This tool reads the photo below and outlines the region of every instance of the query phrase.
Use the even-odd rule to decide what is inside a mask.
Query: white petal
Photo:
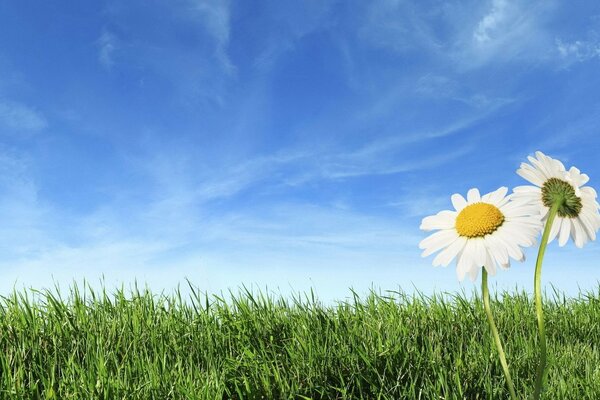
[[[543,224],[542,222],[539,214],[535,215],[527,215],[511,217],[509,218],[505,218],[506,221],[508,221],[527,225],[533,227],[541,228]]]
[[[494,236],[496,240],[500,242],[506,250],[509,256],[514,259],[518,261],[522,261],[524,259],[524,255],[518,245],[514,243],[513,239],[509,233],[504,230],[499,229]]]
[[[564,246],[567,242],[571,233],[571,220],[568,218],[563,218],[561,222],[559,235],[559,239],[558,243],[560,247]]]
[[[471,265],[472,264],[470,252],[468,249],[470,241],[467,241],[465,247],[458,257],[457,268],[457,277],[459,281],[463,280]]]
[[[538,168],[537,168],[533,165],[522,163],[521,168],[534,174],[537,179],[541,182],[545,182],[546,178],[545,173]]]
[[[580,189],[582,193],[591,197],[595,199],[597,196],[595,189],[589,186],[585,186],[587,187],[581,187]]]
[[[496,235],[487,235],[484,239],[488,252],[490,252],[495,260],[500,264],[509,262],[508,255],[507,251],[501,243],[497,241]]]
[[[482,197],[482,201],[484,201],[494,205],[498,207],[502,204],[505,198],[508,191],[508,187],[500,187],[500,188],[493,192],[489,193]]]
[[[552,158],[540,152],[535,152],[538,160],[530,159],[533,165],[539,169],[544,172],[547,178],[556,177],[562,178],[564,177],[562,173],[566,171],[564,165],[558,160]]]
[[[422,230],[429,231],[439,229],[452,229],[455,225],[457,213],[453,211],[445,210],[431,216],[425,217],[422,221],[420,228]]]
[[[467,194],[467,200],[469,204],[472,204],[480,201],[481,199],[481,197],[478,189],[477,188],[473,188],[469,190]]]
[[[596,240],[596,227],[594,221],[590,216],[588,213],[582,211],[579,216],[579,220],[580,220],[586,232],[586,233],[591,240]]]
[[[538,208],[543,206],[542,198],[540,193],[533,194],[527,193],[514,193],[511,198],[511,201],[523,205],[537,206]]]
[[[538,187],[533,186],[529,185],[524,185],[522,186],[518,186],[514,188],[513,187],[513,192],[516,193],[522,193],[541,194],[541,189]]]
[[[449,245],[459,237],[458,233],[453,229],[439,231],[422,240],[419,245],[420,248],[426,250],[422,253],[422,257],[426,257],[431,254]]]
[[[504,221],[507,225],[509,224],[522,231],[528,235],[532,235],[532,238],[538,235],[539,231],[541,231],[542,225],[540,221],[532,220],[527,219],[523,217],[508,219]]]
[[[469,271],[470,280],[474,282],[477,279],[479,272],[482,267],[472,266],[470,270]]]
[[[496,234],[502,230],[502,237],[505,239],[510,238],[511,242],[515,243],[516,245],[517,241],[516,239],[522,237],[520,236],[516,236],[514,235],[519,235],[519,229],[512,223],[506,223],[506,222],[497,230]]]
[[[495,205],[499,208],[503,206],[508,203],[511,199],[511,195],[509,195],[500,200],[495,203]]]
[[[540,210],[539,206],[526,204],[522,204],[512,201],[500,207],[500,211],[507,217],[530,216],[536,216],[540,215]]]
[[[584,232],[583,228],[579,222],[575,218],[573,221],[572,219],[573,227],[572,236],[575,243],[576,247],[581,248],[582,248],[587,241],[587,237]]]
[[[547,163],[545,159],[539,157],[536,153],[537,159],[533,157],[527,157],[530,162],[532,167],[543,175],[544,179],[544,181],[551,177],[552,177],[551,169],[551,165]]]
[[[575,167],[571,167],[568,172],[569,177],[569,181],[577,187],[579,187],[583,185],[589,181],[589,176],[585,174],[581,174],[580,170]]]
[[[451,201],[457,212],[460,212],[467,204],[467,202],[462,195],[458,194],[453,194],[451,197]]]
[[[556,237],[560,230],[561,222],[561,217],[556,216],[553,222],[548,239],[548,243],[552,242]]]
[[[550,209],[542,204],[540,207],[540,216],[542,221],[544,222],[546,221],[549,214]]]
[[[481,238],[475,238],[477,239],[472,239],[474,246],[474,255],[475,259],[474,260],[476,264],[480,267],[484,266],[486,259],[487,252],[484,244],[484,240]]]
[[[486,252],[486,260],[484,264],[484,266],[486,270],[490,275],[494,276],[496,273],[496,262],[488,249]]]
[[[445,267],[449,265],[452,260],[463,250],[467,241],[467,237],[459,237],[446,248],[436,255],[433,261],[433,266],[441,266]]]
[[[538,174],[533,171],[529,169],[524,168],[523,164],[522,166],[518,171],[517,169],[517,174],[526,180],[536,185],[541,187],[543,184],[545,180],[544,179],[540,179]]]

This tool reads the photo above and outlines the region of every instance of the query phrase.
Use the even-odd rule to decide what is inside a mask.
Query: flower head
[[[595,240],[597,231],[600,227],[600,215],[598,211],[600,206],[596,200],[597,196],[596,192],[593,188],[583,185],[589,181],[589,177],[573,166],[567,171],[561,162],[538,151],[535,153],[536,157],[527,157],[531,164],[522,163],[517,173],[522,177],[535,185],[520,186],[515,188],[513,198],[516,201],[526,202],[537,207],[543,221],[547,219],[549,211],[554,203],[559,203],[556,217],[552,225],[548,241],[551,241],[558,236],[559,246],[565,246],[570,236],[577,247],[581,247],[590,240]]]
[[[433,266],[447,266],[455,257],[457,261],[457,275],[459,280],[463,280],[467,272],[473,281],[477,278],[480,269],[483,265],[491,275],[495,275],[496,265],[507,269],[510,265],[510,258],[520,261],[525,260],[521,247],[532,246],[542,226],[539,217],[534,216],[537,209],[527,204],[513,202],[507,194],[508,188],[502,187],[481,197],[478,189],[473,188],[468,191],[466,199],[458,193],[450,196],[455,210],[445,210],[423,219],[420,228],[426,231],[439,230],[420,242],[419,247],[425,251],[421,255],[425,257],[439,250],[440,252],[433,260]]]

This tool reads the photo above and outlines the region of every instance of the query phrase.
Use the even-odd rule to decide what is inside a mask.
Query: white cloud
[[[232,63],[227,52],[227,48],[229,44],[230,34],[230,5],[228,0],[189,0],[191,6],[200,16],[206,31],[212,36],[215,41],[216,45],[215,55],[222,65],[226,72],[231,73],[235,72],[235,67]]]
[[[437,196],[413,189],[412,191],[396,201],[389,202],[387,205],[396,209],[406,217],[417,217],[422,218],[428,215],[433,215],[441,210],[451,208],[450,200],[450,196]]]
[[[581,62],[587,61],[596,58],[600,58],[600,41],[586,41],[578,40],[571,42],[565,42],[560,39],[556,39],[556,48],[563,59]]]
[[[486,94],[475,92],[467,87],[468,86],[456,79],[452,79],[445,76],[430,74],[426,74],[417,80],[414,90],[417,95],[431,99],[443,99],[459,101],[469,106],[483,111],[484,115],[488,115],[490,110],[494,111],[506,105],[515,101],[515,99],[506,97],[490,96]]]
[[[484,110],[479,110],[462,118],[457,118],[444,124],[439,124],[436,128],[422,129],[416,129],[413,131],[396,131],[393,135],[385,136],[382,135],[377,139],[355,151],[346,151],[345,154],[353,159],[381,160],[381,156],[386,153],[404,149],[406,145],[413,143],[425,142],[450,136],[463,132],[471,127],[487,118],[497,111],[509,101],[507,100],[503,102],[498,100],[487,105]]]
[[[46,119],[37,111],[23,104],[16,102],[5,100],[0,100],[0,128],[5,127],[12,131],[19,131],[36,132],[44,129],[47,125]]]
[[[111,32],[104,30],[97,42],[99,50],[98,59],[102,66],[109,70],[114,64],[113,53],[117,50],[118,46],[118,42],[117,37]]]
[[[484,16],[478,24],[473,34],[474,39],[478,42],[483,43],[490,41],[492,37],[498,34],[497,30],[505,23],[508,17],[508,6],[509,4],[507,0],[493,0],[492,9],[488,14]]]
[[[301,280],[308,285],[307,278],[331,274],[336,269],[361,268],[372,265],[386,269],[400,263],[400,255],[405,249],[414,247],[418,240],[416,234],[403,230],[392,220],[332,206],[317,206],[303,203],[287,204],[279,202],[275,205],[244,203],[232,211],[217,212],[207,202],[215,196],[231,195],[249,183],[243,182],[221,191],[199,194],[198,189],[205,185],[184,178],[174,183],[164,179],[179,167],[161,167],[163,176],[157,176],[161,196],[150,196],[144,204],[119,198],[87,215],[80,216],[70,215],[61,210],[43,207],[37,198],[37,192],[25,162],[8,156],[5,169],[13,171],[13,178],[3,186],[11,193],[0,205],[2,248],[0,266],[4,279],[0,289],[6,292],[13,284],[40,287],[52,286],[51,280],[56,279],[64,288],[74,280],[84,279],[94,281],[105,275],[109,287],[131,284],[136,279],[142,285],[147,282],[154,290],[171,289],[188,277],[199,284],[203,290],[218,290],[240,283],[256,282],[269,287],[289,282],[298,290],[296,283]],[[241,166],[254,171],[256,180],[269,173],[263,169],[291,161],[291,156],[277,156],[245,163]],[[267,274],[266,270],[279,272],[275,275]],[[233,181],[234,176],[220,175]],[[235,175],[234,169],[227,173]]]
[[[326,205],[317,205],[302,203],[282,203],[275,205],[266,205],[241,209],[230,214],[225,218],[214,220],[211,231],[215,237],[220,237],[225,242],[234,242],[236,246],[258,246],[267,251],[282,251],[299,255],[308,250],[327,253],[352,252],[369,248],[374,252],[381,251],[395,251],[417,244],[419,235],[417,229],[408,231],[398,226],[399,221],[360,213],[352,209]]]
[[[104,29],[97,42],[99,63],[108,68],[114,65],[115,61],[129,67],[131,72],[138,75],[134,80],[139,86],[152,85],[161,80],[168,82],[175,98],[187,105],[193,102],[201,101],[221,106],[225,102],[228,85],[236,70],[228,54],[230,35],[230,17],[229,0],[161,0],[153,1],[133,0],[126,2],[115,0],[109,0],[106,9],[106,24],[110,29]]]
[[[492,0],[490,7],[484,15],[475,20],[475,25],[464,24],[465,28],[459,32],[453,45],[453,56],[458,66],[462,69],[477,68],[492,62],[547,62],[552,60],[551,45],[552,41],[550,32],[545,27],[545,22],[553,17],[556,9],[556,2],[552,0],[527,2],[520,0]]]
[[[13,260],[26,254],[36,254],[41,250],[51,245],[55,240],[52,235],[45,234],[47,218],[49,210],[38,200],[38,188],[32,177],[32,160],[26,156],[15,151],[1,146],[0,151],[0,221],[0,259]]]
[[[459,90],[460,86],[458,82],[445,76],[430,74],[426,74],[418,79],[415,86],[415,92],[423,95],[439,97],[451,97],[456,95]]]
[[[434,32],[432,23],[438,11],[430,8],[427,13],[423,13],[418,2],[414,2],[394,0],[379,0],[377,1],[369,2],[366,10],[360,10],[359,13],[363,14],[364,21],[358,32],[359,38],[376,47],[387,48],[400,52],[404,52],[415,49],[434,53],[440,50],[443,45],[442,41],[438,39]]]
[[[552,60],[552,37],[545,26],[546,22],[553,17],[557,2],[553,0],[540,1],[507,0],[473,1],[469,2],[459,1],[441,2],[434,6],[425,6],[417,2],[394,0],[371,1],[364,17],[365,22],[359,30],[359,37],[371,45],[388,49],[399,53],[418,52],[435,58],[441,63],[447,63],[460,71],[481,67],[492,62],[508,62],[516,60],[523,62],[536,62]]]
[[[458,148],[451,151],[447,151],[440,155],[428,157],[419,157],[407,156],[406,152],[402,150],[402,157],[399,157],[397,153],[402,147],[394,145],[390,146],[390,140],[385,140],[386,144],[375,142],[366,148],[362,149],[357,152],[335,157],[325,162],[321,169],[321,177],[328,179],[339,179],[362,176],[375,175],[385,175],[402,173],[431,168],[442,165],[467,154],[472,150],[473,146],[469,145]],[[399,159],[403,161],[398,162]]]
[[[336,0],[317,0],[319,1],[289,2],[274,2],[266,6],[267,13],[269,13],[274,22],[269,27],[269,32],[264,40],[260,45],[262,49],[256,58],[254,64],[259,70],[266,71],[269,69],[286,53],[293,50],[298,42],[311,33],[331,23],[330,15]]]

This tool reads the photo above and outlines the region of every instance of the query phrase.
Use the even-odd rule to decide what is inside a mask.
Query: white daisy
[[[561,201],[562,203],[558,210],[549,234],[549,242],[558,236],[559,246],[565,246],[570,236],[577,247],[581,248],[587,241],[596,239],[596,232],[600,227],[600,215],[598,211],[600,206],[596,200],[597,196],[596,192],[593,188],[583,185],[589,181],[589,177],[573,166],[567,171],[560,161],[547,156],[538,151],[535,158],[529,155],[528,159],[532,164],[522,163],[516,173],[536,186],[521,186],[514,188],[513,200],[537,206],[543,222],[547,220],[550,208],[555,201]]]
[[[459,194],[453,194],[451,198],[455,211],[445,210],[423,219],[420,228],[426,231],[439,230],[420,242],[419,247],[425,251],[421,255],[425,257],[437,251],[442,250],[433,260],[433,266],[447,266],[455,257],[457,261],[457,277],[462,281],[467,273],[474,282],[483,265],[491,276],[495,274],[497,265],[505,269],[510,266],[510,258],[523,262],[525,257],[520,247],[532,246],[541,228],[541,222],[536,213],[537,209],[528,204],[512,202],[511,196],[506,196],[508,188],[502,187],[481,197],[477,188],[469,189],[466,200]]]

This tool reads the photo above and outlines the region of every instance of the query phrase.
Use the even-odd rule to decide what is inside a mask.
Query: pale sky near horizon
[[[480,283],[457,282],[454,263],[445,269],[431,267],[432,257],[422,259],[417,245],[427,234],[418,230],[421,218],[451,207],[450,196],[476,186],[482,193],[527,183],[514,172],[537,149],[590,175],[590,186],[600,189],[600,1],[517,0],[466,1],[338,0],[274,1],[158,0],[51,2],[0,0],[0,295],[21,287],[41,288],[86,279],[96,285],[102,276],[107,287],[146,283],[152,290],[168,292],[188,279],[201,289],[214,294],[243,284],[284,293],[313,290],[325,301],[345,298],[351,286],[360,293],[368,290],[473,291]],[[596,241],[583,247],[549,245],[543,280],[573,295],[600,287],[600,247]],[[531,289],[536,249],[527,249],[528,259],[491,279],[492,287]]]

